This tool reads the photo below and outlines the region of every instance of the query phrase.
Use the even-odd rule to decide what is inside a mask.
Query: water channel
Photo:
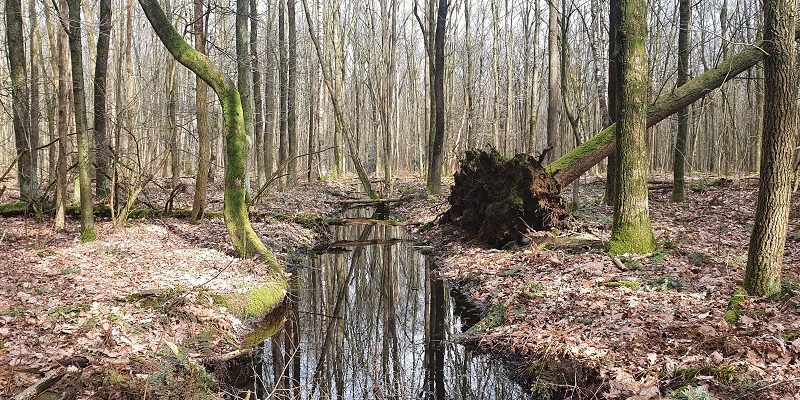
[[[252,356],[229,363],[224,370],[233,398],[244,398],[248,390],[253,392],[249,398],[307,399],[530,399],[525,390],[510,379],[500,362],[472,351],[457,343],[457,338],[477,316],[462,308],[446,283],[431,277],[429,259],[415,247],[402,227],[380,224],[362,225],[331,226],[333,241],[328,252],[307,257],[305,264],[293,271],[289,305],[270,320],[281,324]],[[355,215],[350,211],[348,217],[370,217],[369,211],[363,210]]]

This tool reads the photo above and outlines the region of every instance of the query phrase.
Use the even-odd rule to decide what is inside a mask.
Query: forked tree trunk
[[[138,0],[158,37],[176,60],[202,78],[216,93],[221,104],[223,116],[226,142],[226,155],[224,193],[224,218],[231,242],[238,255],[242,257],[258,256],[275,274],[281,271],[274,254],[263,244],[251,226],[245,199],[245,185],[248,150],[249,144],[242,114],[242,102],[234,82],[224,76],[221,70],[204,55],[192,48],[173,27],[167,18],[157,0]]]

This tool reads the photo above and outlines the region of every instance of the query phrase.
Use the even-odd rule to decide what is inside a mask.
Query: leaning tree
[[[252,228],[247,209],[245,185],[247,162],[250,145],[244,123],[241,98],[235,82],[226,77],[218,66],[211,62],[209,58],[188,44],[171,24],[157,0],[138,0],[156,34],[176,60],[199,76],[216,94],[221,105],[223,117],[226,143],[226,159],[224,185],[224,217],[230,240],[237,254],[242,257],[258,257],[275,277],[277,289],[269,300],[275,305],[284,297],[286,285],[285,278],[273,252],[266,247]]]

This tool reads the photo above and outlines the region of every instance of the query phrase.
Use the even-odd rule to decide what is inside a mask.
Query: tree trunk
[[[619,62],[620,54],[618,42],[620,15],[620,0],[610,0],[609,7],[609,33],[608,56],[608,94],[609,126],[617,122],[619,118],[619,91],[620,73]],[[607,157],[606,185],[605,200],[606,204],[613,206],[613,203],[617,196],[615,192],[616,186],[616,178],[618,175],[618,164],[615,150],[611,149]]]
[[[781,271],[790,207],[792,175],[792,164],[797,133],[797,86],[795,64],[796,56],[793,38],[796,21],[797,0],[764,0],[764,49],[768,55],[764,64],[765,85],[764,94],[764,113],[760,183],[755,220],[750,242],[744,285],[750,295],[771,296],[781,292]]]
[[[207,203],[207,191],[211,158],[211,141],[208,124],[208,109],[207,86],[200,76],[196,74],[196,95],[195,99],[197,132],[199,151],[198,162],[191,220],[197,222],[203,219]],[[205,54],[205,29],[203,19],[203,5],[202,0],[194,0],[194,39],[196,51],[201,54]]]
[[[105,197],[109,194],[110,186],[110,161],[111,155],[107,130],[106,90],[110,37],[112,26],[111,0],[100,0],[99,20],[100,22],[98,35],[94,82],[94,138],[95,150],[96,194],[99,199]]]
[[[746,70],[754,66],[764,58],[763,42],[759,42],[724,60],[717,66],[706,71],[672,92],[661,95],[647,109],[647,127],[652,126],[706,95],[712,90]],[[616,124],[612,124],[581,145],[566,153],[557,160],[547,165],[546,169],[560,186],[564,187],[572,182],[596,164],[613,153],[615,146],[615,136]]]
[[[73,97],[75,120],[75,125],[77,133],[77,143],[78,171],[80,194],[81,218],[81,227],[80,232],[82,241],[94,241],[97,236],[94,226],[93,205],[91,182],[89,153],[90,149],[88,132],[82,59],[81,28],[81,13],[80,0],[68,0],[69,18],[69,44],[71,59],[73,90]]]
[[[616,131],[616,140],[619,144],[617,151],[618,173],[616,184],[612,230],[609,246],[609,254],[637,253],[641,254],[653,252],[656,245],[649,217],[647,178],[648,170],[646,129],[647,131],[647,53],[646,49],[647,31],[647,0],[621,0],[619,40],[621,54],[619,127]]]
[[[253,115],[255,148],[254,146],[256,165],[257,188],[261,188],[268,178],[265,174],[264,157],[264,128],[263,115],[262,84],[261,73],[259,64],[258,49],[258,4],[256,0],[250,0],[250,47],[252,82],[253,88],[253,104],[254,108]]]
[[[547,135],[547,147],[549,150],[545,159],[549,162],[555,159],[557,152],[557,142],[559,138],[561,97],[559,81],[559,55],[560,49],[558,45],[558,10],[556,1],[550,1],[549,6],[548,43],[548,104]]]
[[[58,51],[57,55],[58,59],[57,115],[58,145],[57,178],[55,192],[55,205],[54,230],[59,231],[66,229],[65,218],[66,211],[68,174],[67,161],[67,146],[69,125],[68,76],[68,61],[67,34],[62,29],[58,29],[57,43]],[[57,17],[60,21],[67,22],[66,12],[67,8],[65,0],[59,0],[59,13]]]
[[[12,86],[12,103],[13,127],[17,157],[18,182],[20,189],[20,196],[22,200],[32,202],[38,199],[38,178],[36,150],[38,138],[32,137],[29,93],[27,85],[27,77],[23,22],[21,0],[5,0],[7,55]]]
[[[32,196],[28,196],[33,200],[37,200],[39,193],[39,162],[38,158],[41,132],[39,123],[41,114],[40,103],[40,74],[39,65],[42,55],[35,50],[37,46],[41,47],[41,43],[36,43],[37,38],[38,22],[36,7],[36,2],[32,0],[29,3],[29,13],[31,14],[30,31],[30,45],[29,49],[30,57],[30,105],[29,109],[30,113],[30,139],[31,147],[30,152],[31,156],[32,180]]]
[[[689,124],[689,112],[688,107],[683,107],[678,113],[678,130],[675,143],[673,163],[673,185],[671,199],[674,202],[679,203],[685,201],[685,173],[686,155]],[[690,36],[691,6],[690,0],[680,0],[679,9],[679,13],[680,27],[678,43],[678,62],[677,87],[683,86],[688,80],[688,75],[690,48]]]
[[[193,49],[174,28],[166,17],[157,0],[140,0],[139,2],[156,34],[168,50],[179,62],[202,78],[216,92],[222,108],[226,143],[226,153],[224,195],[224,217],[230,240],[237,254],[241,257],[258,256],[268,267],[272,273],[279,274],[281,269],[274,255],[263,243],[256,234],[251,226],[245,199],[245,185],[248,150],[249,144],[242,114],[241,98],[234,83],[222,74],[222,70],[214,64],[204,55]],[[276,274],[280,286],[285,287],[285,278]],[[284,297],[282,293],[276,295],[275,303]]]
[[[289,156],[288,129],[288,98],[289,94],[288,90],[288,68],[286,30],[286,6],[287,2],[279,1],[278,29],[279,73],[279,116],[280,120],[279,137],[279,155],[277,164],[279,169],[279,181],[282,188],[286,186],[286,165]]]
[[[250,47],[249,40],[250,36],[249,31],[249,26],[250,0],[236,0],[236,30],[237,80],[238,91],[240,95],[242,106],[242,111],[247,142],[247,156],[245,157],[244,180],[245,193],[248,198],[250,195],[250,150],[253,144],[254,128],[252,88],[252,71]]]
[[[447,0],[439,0],[438,9],[436,14],[435,33],[433,37],[433,58],[431,62],[433,66],[432,80],[432,99],[433,129],[432,141],[430,145],[430,153],[427,178],[427,191],[431,194],[438,194],[441,190],[441,181],[445,127],[444,59],[446,23],[449,4]]]
[[[177,63],[174,57],[168,56],[166,61],[167,67],[166,81],[167,103],[167,118],[166,122],[167,128],[167,146],[170,163],[170,188],[176,188],[180,182],[180,168],[178,142],[177,109],[177,92],[176,88]],[[171,21],[175,19],[172,9],[172,0],[166,0],[165,3],[167,16]]]
[[[286,108],[287,116],[288,174],[288,182],[293,185],[297,182],[298,159],[297,161],[298,149],[297,118],[296,105],[296,92],[297,87],[296,83],[297,57],[296,19],[295,4],[296,0],[287,0],[287,25],[288,31],[287,35],[288,43],[287,87]]]

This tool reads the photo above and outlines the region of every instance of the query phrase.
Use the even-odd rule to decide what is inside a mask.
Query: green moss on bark
[[[288,287],[288,282],[284,277],[275,275],[270,283],[247,291],[242,293],[232,292],[217,294],[213,296],[216,301],[227,308],[232,313],[237,317],[244,320],[258,320],[262,319],[271,312],[282,302],[286,295]]]

